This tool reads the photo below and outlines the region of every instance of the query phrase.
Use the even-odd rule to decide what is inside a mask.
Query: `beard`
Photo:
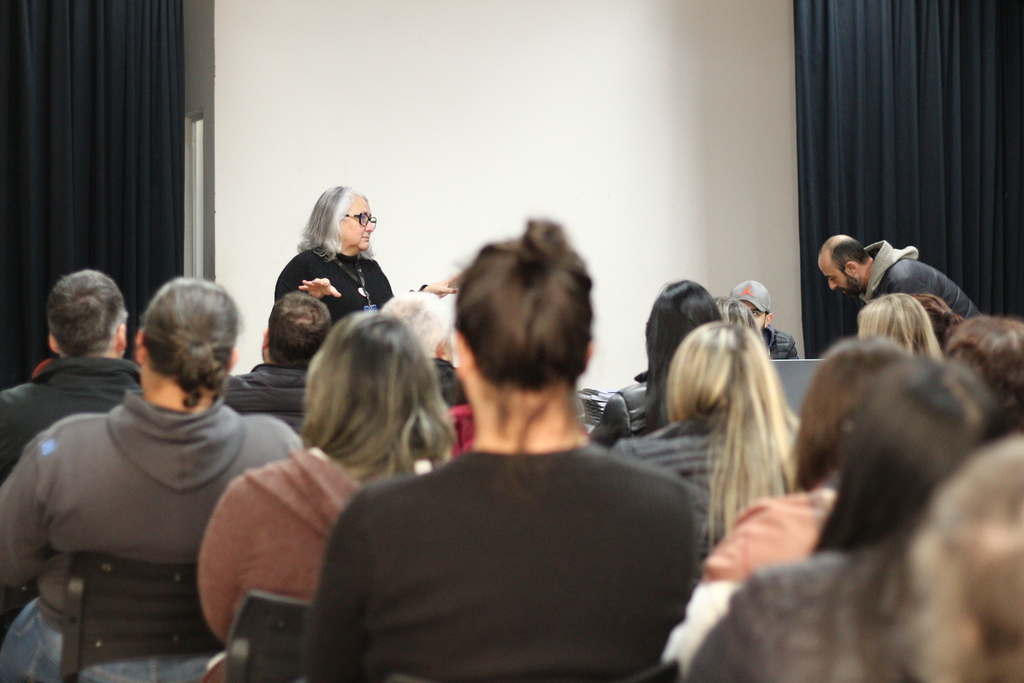
[[[843,272],[845,279],[845,286],[837,288],[846,296],[853,298],[858,298],[860,294],[864,291],[858,279]]]

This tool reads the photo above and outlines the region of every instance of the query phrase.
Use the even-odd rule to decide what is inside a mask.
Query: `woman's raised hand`
[[[318,278],[311,280],[303,280],[298,289],[306,292],[318,299],[325,296],[342,297],[341,293],[332,285],[329,279],[325,278]]]

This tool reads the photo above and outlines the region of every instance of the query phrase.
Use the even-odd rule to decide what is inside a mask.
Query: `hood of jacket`
[[[175,411],[155,406],[138,395],[129,394],[122,405],[114,409],[107,417],[111,438],[126,457],[149,476],[174,490],[185,491],[204,485],[222,473],[238,457],[245,440],[245,430],[240,416],[220,399],[208,410],[193,414]]]
[[[362,486],[341,466],[311,450],[293,450],[288,459],[246,472],[243,476],[254,493],[271,501],[280,509],[321,536],[326,537],[337,518],[339,511]]]
[[[912,246],[901,249],[894,248],[887,241],[883,240],[867,246],[866,250],[874,259],[870,278],[866,289],[859,297],[866,302],[871,301],[878,286],[884,275],[889,268],[901,259],[917,260],[919,255],[918,249]]]
[[[57,386],[92,385],[98,382],[105,384],[118,383],[137,385],[139,380],[139,367],[131,360],[100,357],[61,357],[52,360],[39,368],[31,380],[32,384]]]

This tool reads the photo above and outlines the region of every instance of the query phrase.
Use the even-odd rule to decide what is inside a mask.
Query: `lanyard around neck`
[[[370,297],[369,291],[366,287],[364,276],[360,263],[356,262],[356,269],[358,277],[352,273],[347,264],[343,263],[339,260],[338,263],[342,268],[353,280],[357,281],[360,287],[360,293],[367,299],[367,305],[371,306],[374,305]]]

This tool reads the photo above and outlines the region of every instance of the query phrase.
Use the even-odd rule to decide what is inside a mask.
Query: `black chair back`
[[[309,601],[292,598],[254,590],[247,594],[235,617],[227,642],[225,668],[225,683],[291,683],[302,675],[301,664],[302,635],[305,621],[310,605]]]
[[[61,675],[66,683],[75,683],[79,671],[94,665],[115,661],[162,656],[213,654],[220,650],[220,643],[205,624],[198,598],[195,564],[161,564],[126,560],[99,553],[79,553],[74,556],[70,572],[64,613]]]

